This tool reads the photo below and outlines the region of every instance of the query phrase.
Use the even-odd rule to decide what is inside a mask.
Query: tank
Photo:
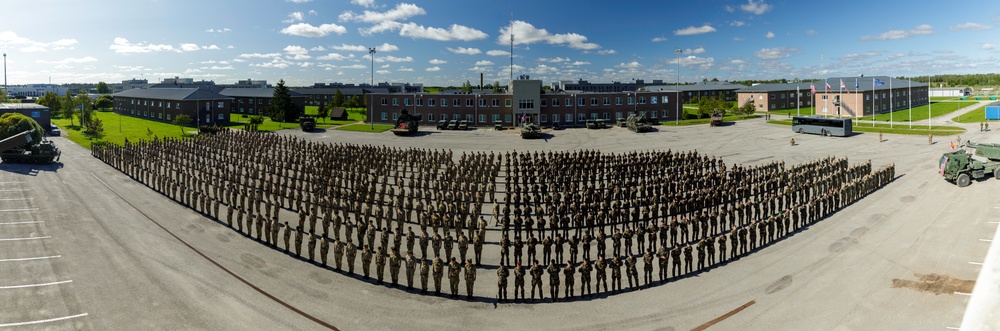
[[[316,129],[316,118],[308,115],[299,116],[299,127],[301,127],[303,131],[311,131]]]
[[[419,123],[421,116],[417,114],[409,114],[407,110],[404,109],[400,111],[400,114],[396,121],[394,128],[391,130],[394,135],[401,136],[412,135],[418,131]]]
[[[719,110],[713,110],[711,114],[711,119],[710,126],[721,126],[723,122],[724,112],[725,111]]]
[[[27,163],[44,164],[51,163],[58,160],[61,154],[58,148],[49,140],[36,141],[31,138],[34,130],[27,130],[0,141],[0,150],[4,150],[0,154],[0,159],[5,163]]]
[[[627,123],[627,127],[632,131],[638,133],[650,132],[652,129],[651,125],[644,120],[644,113],[642,114],[633,114],[628,116]]]
[[[529,122],[524,122],[521,126],[521,137],[524,139],[537,139],[542,137],[542,133],[540,128],[537,124]]]

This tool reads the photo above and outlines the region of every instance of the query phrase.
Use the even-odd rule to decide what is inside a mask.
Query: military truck
[[[627,127],[627,123],[626,118],[618,117],[616,120],[616,125],[619,127]]]
[[[984,177],[988,174],[992,174],[994,178],[1000,179],[1000,144],[986,143],[976,143],[968,142],[957,150],[948,153],[944,153],[939,161],[939,172],[946,180],[951,181],[960,187],[964,187],[971,184],[972,179],[980,179]],[[972,149],[971,153],[968,149]]]
[[[650,132],[652,129],[651,125],[644,120],[644,113],[642,114],[633,114],[628,117],[627,122],[626,120],[628,129],[634,132],[639,133]]]
[[[458,130],[468,130],[468,121],[466,120],[461,120],[458,125]]]
[[[521,137],[524,139],[537,139],[542,137],[542,133],[540,127],[536,124],[529,121],[526,121],[521,124]]]
[[[44,164],[51,163],[58,160],[62,153],[58,149],[50,140],[43,140],[39,141],[32,138],[35,130],[27,130],[0,141],[0,158],[5,163],[29,163]]]
[[[448,120],[444,119],[440,120],[439,120],[437,124],[437,129],[440,130],[447,130]]]
[[[448,127],[447,125],[448,130],[458,130],[458,120],[451,120],[450,122],[449,120]]]
[[[299,117],[300,126],[303,131],[311,131],[315,129],[316,127],[316,121],[314,117],[307,115],[303,115]]]
[[[714,127],[717,126],[721,126],[723,122],[724,112],[723,110],[713,110],[711,114],[711,117],[710,126]]]
[[[398,136],[402,136],[411,135],[417,132],[419,126],[419,122],[421,119],[421,115],[415,114],[409,114],[407,110],[403,109],[397,119],[394,127],[391,131]]]

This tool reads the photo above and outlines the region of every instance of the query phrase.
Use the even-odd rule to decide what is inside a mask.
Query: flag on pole
[[[825,82],[825,86],[826,90],[829,90],[827,91],[831,90],[831,87],[829,83],[827,82]]]
[[[816,90],[815,86],[811,83],[810,84],[810,89],[811,93],[815,94]]]
[[[522,112],[522,117],[521,115],[520,121],[523,122],[526,120],[526,113],[524,112]]]
[[[840,89],[847,89],[847,88],[845,84],[841,78],[840,83]]]
[[[856,77],[856,81],[855,88],[857,91],[859,88],[858,80]]]
[[[884,82],[879,79],[875,78],[877,79],[874,79],[874,86],[877,86],[884,85]]]

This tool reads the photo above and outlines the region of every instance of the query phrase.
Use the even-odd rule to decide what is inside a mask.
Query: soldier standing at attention
[[[375,257],[375,261],[377,277],[377,284],[381,284],[383,281],[384,270],[386,265],[386,256],[385,252],[381,246],[376,248]]]
[[[542,241],[543,251],[543,260],[548,260],[552,259],[551,252],[552,254],[552,249],[553,241],[550,236],[546,236]],[[536,259],[530,259],[533,261]]]
[[[327,266],[327,260],[329,249],[329,242],[327,238],[323,237],[319,239],[320,241],[320,252],[321,262],[323,266]]]
[[[626,255],[631,256],[632,254],[632,242],[633,232],[631,228],[626,227],[626,228],[623,234],[624,243]]]
[[[318,235],[306,234],[309,238],[308,245],[308,252],[309,260],[311,261],[315,261],[314,256],[315,249],[317,242],[316,243]]]
[[[591,287],[591,272],[593,268],[589,264],[588,260],[584,259],[578,271],[581,275],[581,296],[588,295],[592,294]]]
[[[408,290],[413,288],[414,275],[416,267],[416,260],[413,255],[411,250],[409,251],[405,260],[405,264],[407,281],[407,288]]]
[[[283,237],[284,243],[284,247],[285,251],[290,253],[290,248],[291,228],[288,223],[289,222],[285,222],[284,225]]]
[[[567,264],[563,271],[565,276],[565,297],[568,298],[575,296],[574,289],[575,277],[574,275],[576,271],[574,266],[572,262],[567,261]]]
[[[539,298],[544,300],[544,295],[541,278],[544,272],[541,266],[539,265],[536,259],[530,269],[530,273],[532,277],[532,295],[531,299],[534,300],[535,296],[535,290],[537,287],[539,294]]]
[[[483,236],[478,235],[473,237],[473,245],[476,264],[477,266],[481,265],[482,251],[483,250],[484,238]]]
[[[304,234],[301,228],[302,227],[296,227],[295,238],[295,247],[294,247],[297,258],[301,256],[301,251],[303,238],[303,234]]]
[[[462,265],[458,263],[456,259],[453,258],[450,260],[448,274],[449,272],[449,277],[451,293],[452,297],[457,297],[459,289],[459,278],[461,274]]]
[[[499,243],[500,247],[500,259],[501,263],[506,264],[510,263],[509,255],[509,250],[510,242],[507,235],[503,235]]]
[[[476,269],[471,259],[468,259],[465,265],[465,276],[467,291],[467,299],[472,300],[473,298],[473,293],[474,283],[476,279]],[[504,281],[506,287],[506,278]]]
[[[357,250],[356,246],[353,243],[351,238],[348,238],[346,249],[346,254],[348,265],[348,270],[350,274],[354,274],[354,267],[356,258]]]
[[[370,267],[372,260],[372,251],[370,250],[368,245],[364,245],[362,251],[362,266],[364,278],[369,278]]]
[[[639,285],[638,280],[638,274],[636,266],[637,262],[634,256],[630,255],[625,258],[626,272],[626,277],[628,277],[629,287],[634,287]],[[636,281],[633,286],[633,280]]]
[[[451,260],[454,244],[454,238],[451,236],[450,231],[449,232],[446,228],[445,232],[445,236],[443,242],[443,247],[445,251],[446,260],[447,259]]]
[[[428,235],[426,231],[423,231],[419,239],[420,247],[421,249],[422,259],[427,259],[427,249],[429,241],[429,239]]]
[[[530,236],[527,242],[527,259],[528,261],[532,261],[536,259],[536,247],[538,243],[538,241],[534,235],[535,234],[530,234]]]
[[[441,288],[441,284],[444,272],[444,263],[439,256],[435,256],[433,263],[433,272],[435,287],[435,294],[440,296]]]
[[[690,272],[692,271],[693,263],[692,248],[690,244],[686,244],[683,250],[684,257],[685,263],[685,272]]]
[[[578,255],[579,251],[579,246],[580,242],[576,236],[572,236],[568,242],[569,245],[570,257],[569,261],[575,263],[577,260]]]
[[[659,278],[660,282],[665,281],[667,277],[668,263],[668,256],[669,252],[667,251],[666,247],[661,245],[659,249],[656,254],[658,259],[659,273]]]
[[[555,238],[553,243],[555,247],[555,258],[558,263],[562,263],[563,261],[563,251],[564,253],[563,244],[564,240],[563,239],[558,233]]]
[[[409,226],[406,235],[406,242],[407,252],[413,252],[415,244],[416,238],[415,234],[412,230],[412,226]]]
[[[497,272],[498,280],[498,293],[497,295],[498,301],[504,302],[507,298],[507,280],[509,276],[509,272],[504,264],[501,263],[498,268]],[[515,288],[515,300],[517,297],[517,292]]]
[[[603,283],[604,291],[609,291],[607,283],[607,278],[606,271],[607,263],[603,255],[599,255],[597,260],[595,261],[594,268],[596,271],[596,289],[599,294],[601,291],[601,286]]]
[[[467,251],[469,247],[469,243],[468,238],[462,231],[458,231],[458,245],[459,255],[461,260],[467,260],[466,255],[467,257]]]
[[[392,249],[389,259],[390,276],[392,281],[393,286],[398,285],[398,276],[402,261],[401,258],[395,249]]]
[[[599,231],[598,236],[597,234],[596,240],[597,252],[599,256],[602,256],[606,255],[606,235],[604,231],[603,226]]]
[[[558,288],[560,284],[559,274],[560,268],[556,266],[556,261],[552,260],[547,270],[550,277],[550,283],[549,281],[550,289],[550,295],[552,298],[553,302],[558,301]]]
[[[420,259],[420,273],[421,289],[421,293],[427,293],[429,274],[430,267],[428,263],[428,260],[424,259]]]
[[[614,234],[612,235],[613,249],[613,255],[616,257],[621,255],[621,241],[623,236],[622,235],[621,230],[616,228]]]
[[[526,299],[525,294],[524,285],[525,281],[524,277],[525,275],[525,271],[521,264],[517,264],[514,270],[515,280],[515,301],[519,298],[522,300]]]
[[[653,264],[653,254],[651,249],[647,249],[643,255],[644,269],[644,284],[647,285],[653,282],[653,278],[652,274]]]
[[[431,244],[432,250],[435,256],[440,256],[442,246],[442,242],[443,240],[439,233],[435,230],[434,234],[431,239]],[[451,260],[449,259],[445,258],[447,259],[445,260]]]
[[[515,263],[521,263],[523,254],[524,243],[521,239],[520,236],[516,236],[513,245],[515,250],[514,258],[515,256]]]
[[[678,277],[681,272],[681,248],[676,243],[674,247],[670,252],[671,257],[672,261],[672,271],[674,277]]]
[[[622,262],[618,258],[618,256],[615,256],[610,264],[611,269],[612,273],[612,290],[619,291],[622,289],[621,272]]]

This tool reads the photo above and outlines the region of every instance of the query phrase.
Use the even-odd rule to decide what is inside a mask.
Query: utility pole
[[[372,47],[369,48],[369,52],[371,60],[371,89],[369,93],[370,97],[369,108],[370,110],[369,119],[371,126],[371,130],[374,131],[374,118],[373,114],[374,102],[374,97],[372,93],[374,85],[374,55],[376,52],[376,48]]]
[[[675,48],[677,67],[677,84],[675,89],[677,92],[677,97],[675,101],[676,105],[675,124],[679,126],[680,112],[680,103],[681,105],[679,78],[680,68],[679,55],[684,51],[680,48]]]

